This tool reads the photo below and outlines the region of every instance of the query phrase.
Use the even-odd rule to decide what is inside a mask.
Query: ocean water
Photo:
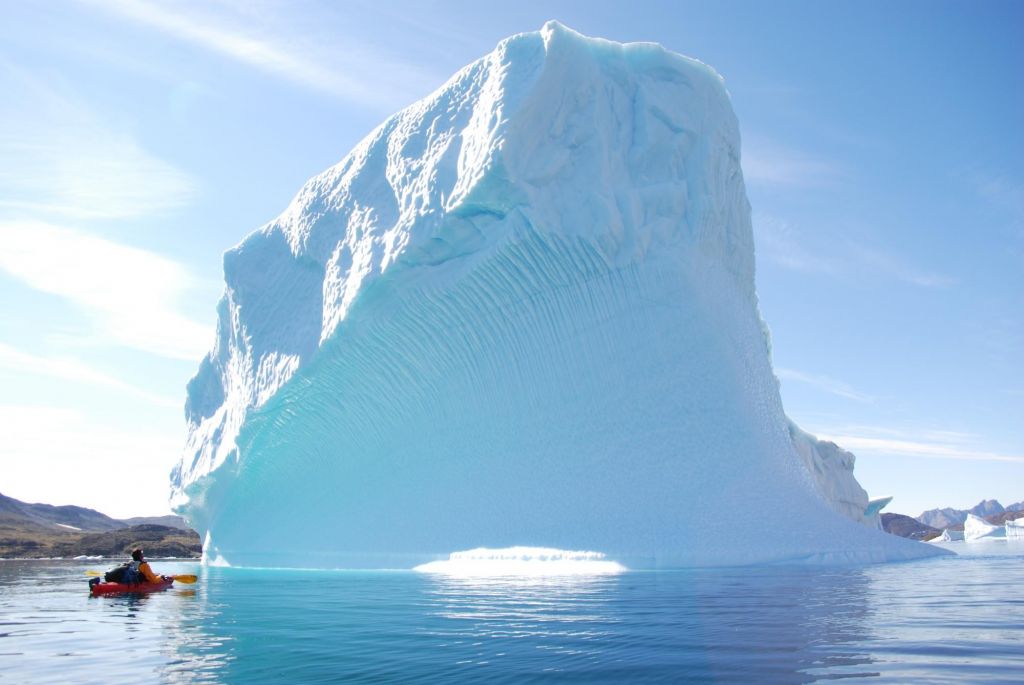
[[[144,596],[88,597],[85,571],[97,563],[0,561],[0,683],[268,683],[551,682],[720,682],[795,683],[844,678],[874,682],[1024,683],[1024,543],[950,544],[961,556],[899,564],[846,568],[779,567],[624,573],[604,576],[460,578],[401,571],[309,571],[200,568],[197,564],[152,562],[158,573],[199,573],[199,583]]]

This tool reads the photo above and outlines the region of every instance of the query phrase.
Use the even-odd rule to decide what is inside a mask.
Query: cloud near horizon
[[[181,440],[179,435],[134,426],[106,425],[79,410],[63,407],[24,406],[0,404],[0,424],[5,427],[4,441],[0,441],[0,463],[4,464],[4,494],[25,501],[86,506],[116,517],[168,514],[169,485],[167,474],[180,451]],[[130,478],[112,472],[110,477],[97,480],[96,471],[101,464],[133,464]]]

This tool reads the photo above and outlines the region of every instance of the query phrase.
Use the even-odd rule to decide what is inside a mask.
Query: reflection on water
[[[872,671],[855,668],[872,663],[868,654],[848,646],[864,638],[867,632],[867,578],[859,571],[813,572],[800,569],[766,572],[738,571],[653,572],[589,578],[508,579],[435,577],[427,594],[433,601],[435,615],[445,619],[434,631],[441,639],[438,649],[455,648],[467,663],[485,664],[509,655],[505,650],[527,646],[516,658],[517,676],[553,672],[612,682],[639,677],[657,680],[775,680],[788,682],[812,680],[815,669],[844,667],[850,674],[869,675]]]
[[[1021,672],[1024,601],[1019,594],[1024,554],[946,559],[855,569],[776,568],[624,573],[619,575],[530,577],[457,577],[406,572],[317,572],[204,569],[198,585],[149,595],[89,599],[81,565],[0,563],[0,683],[93,682],[146,679],[169,683],[400,682],[445,680],[463,682],[802,682],[849,677],[886,681],[1012,681]],[[193,565],[168,572],[196,572]]]

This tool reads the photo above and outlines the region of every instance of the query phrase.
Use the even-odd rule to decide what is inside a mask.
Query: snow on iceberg
[[[552,21],[540,31],[510,37],[428,97],[386,120],[337,165],[309,181],[282,215],[227,252],[216,343],[187,388],[188,439],[181,462],[172,472],[172,504],[206,537],[205,557],[234,565],[404,567],[442,560],[450,550],[528,546],[596,550],[632,568],[792,561],[855,562],[913,558],[941,552],[861,526],[868,499],[852,475],[854,456],[797,429],[784,415],[754,288],[754,245],[741,168],[738,126],[722,81],[711,68],[652,44],[620,44],[581,36]],[[757,512],[758,529],[734,524],[739,513]],[[786,533],[763,537],[764,527]]]

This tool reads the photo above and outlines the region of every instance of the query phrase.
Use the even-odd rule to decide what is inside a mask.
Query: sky
[[[492,50],[502,38],[557,20],[582,33],[624,42],[653,41],[709,64],[723,75],[740,123],[744,174],[753,214],[760,309],[772,333],[773,358],[787,412],[800,426],[857,454],[855,475],[871,496],[894,495],[887,511],[916,515],[934,507],[967,508],[988,497],[1007,504],[1024,500],[1024,75],[1024,3],[1016,2],[535,2],[318,2],[99,0],[0,1],[0,379],[0,493],[26,501],[87,506],[116,517],[167,514],[168,474],[183,447],[185,385],[212,344],[224,251],[282,212],[304,181],[335,163],[387,116],[430,93],[458,69]]]

